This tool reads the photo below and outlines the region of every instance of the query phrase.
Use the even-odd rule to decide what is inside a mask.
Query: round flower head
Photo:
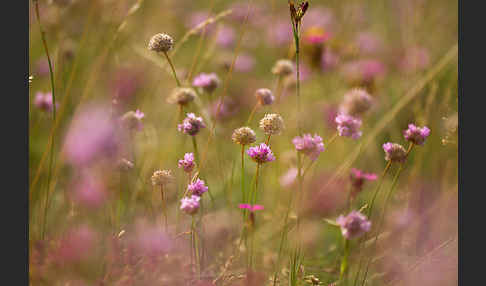
[[[34,101],[34,105],[40,109],[44,111],[51,112],[53,108],[52,93],[50,92],[45,93],[39,92],[37,92]]]
[[[319,155],[323,150],[324,152],[324,145],[322,141],[322,138],[316,134],[315,134],[313,138],[310,134],[305,134],[301,137],[297,136],[292,141],[297,151],[302,152],[306,155],[312,160],[316,160]]]
[[[280,134],[283,129],[285,128],[283,120],[281,116],[277,114],[265,114],[265,116],[261,119],[260,124],[260,128],[263,130],[265,134],[270,135],[276,135]]]
[[[157,52],[167,52],[172,49],[173,45],[173,41],[174,42],[172,37],[164,33],[158,33],[151,38],[148,45],[148,49]]]
[[[386,161],[399,162],[404,162],[406,159],[407,153],[404,147],[400,145],[400,144],[387,142],[382,146],[385,152],[385,159]]]
[[[255,95],[260,105],[268,105],[272,104],[275,98],[274,97],[271,90],[270,90],[266,88],[260,88],[262,89],[258,89],[255,93]]]
[[[258,146],[250,147],[247,151],[247,153],[251,158],[254,161],[259,164],[261,164],[267,162],[273,161],[276,159],[275,158],[270,148],[264,143],[262,143]]]
[[[278,60],[272,68],[272,73],[279,76],[286,76],[292,74],[294,71],[294,66],[292,61],[285,59],[280,59],[282,60]]]
[[[178,161],[178,166],[179,168],[183,168],[185,172],[190,173],[191,173],[195,166],[194,158],[194,154],[192,153],[185,153],[184,157],[185,158]]]
[[[338,114],[340,115],[336,116],[335,121],[337,124],[337,128],[339,135],[339,136],[343,136],[350,137],[354,139],[359,139],[357,138],[361,137],[362,133],[359,129],[361,126],[362,122],[361,120],[350,115],[344,114]]]
[[[201,74],[195,77],[193,81],[193,85],[197,87],[201,87],[204,91],[208,93],[212,93],[220,84],[220,80],[218,76],[214,73],[207,74],[203,73],[201,73]]]
[[[340,110],[342,113],[354,116],[360,115],[364,113],[369,110],[372,104],[372,98],[365,89],[358,88],[354,88],[345,94],[343,102],[340,107]]]
[[[144,113],[137,109],[134,113],[134,111],[129,111],[122,116],[121,118],[122,124],[131,130],[142,130],[143,127],[142,120],[145,117]]]
[[[128,160],[124,158],[123,158],[119,160],[117,166],[120,170],[125,171],[127,171],[133,168],[134,166],[134,164]]]
[[[241,127],[239,128],[234,130],[234,131],[232,135],[232,141],[237,144],[243,145],[247,145],[255,142],[256,140],[256,135],[255,133],[251,128],[247,127]]]
[[[188,113],[186,118],[183,120],[182,124],[178,124],[178,130],[184,133],[189,135],[194,136],[199,132],[201,128],[205,128],[206,127],[201,117],[196,117],[194,113]]]
[[[407,129],[403,131],[403,136],[404,134],[405,139],[417,145],[423,145],[425,141],[425,140],[430,134],[430,130],[429,128],[425,126],[420,128],[413,124],[409,124]]]
[[[180,209],[184,211],[186,213],[190,215],[191,215],[195,214],[198,210],[200,205],[199,200],[200,202],[200,197],[198,196],[193,195],[190,197],[185,197],[181,199],[181,204]]]
[[[371,227],[371,222],[362,214],[358,211],[353,211],[346,216],[339,216],[336,222],[340,225],[342,234],[346,239],[352,239],[360,236],[369,231]]]
[[[170,95],[167,100],[168,103],[173,104],[178,104],[183,106],[187,104],[195,99],[196,95],[195,91],[191,88],[183,87],[176,87]]]
[[[162,187],[170,183],[174,180],[174,178],[171,171],[169,170],[158,170],[154,172],[151,178],[152,184],[154,186],[160,186]]]
[[[372,173],[366,173],[360,170],[353,168],[352,167],[351,172],[350,178],[353,186],[356,191],[360,192],[365,181],[372,181],[377,179],[377,175]]]
[[[199,197],[203,195],[202,194],[208,191],[208,187],[206,186],[204,181],[198,178],[195,182],[191,183],[188,185],[188,189],[191,193],[192,195],[199,196]]]

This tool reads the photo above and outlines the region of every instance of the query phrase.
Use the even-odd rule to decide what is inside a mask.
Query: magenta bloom
[[[216,39],[216,43],[221,46],[227,48],[232,47],[235,41],[235,33],[233,29],[229,27],[222,27],[218,32]]]
[[[255,59],[251,56],[248,54],[244,53],[240,53],[235,61],[234,70],[240,72],[248,72],[252,70],[255,64]]]
[[[59,245],[55,254],[60,263],[68,263],[77,262],[88,258],[90,254],[92,254],[95,246],[99,237],[98,233],[96,232],[90,227],[86,225],[82,225],[74,228],[65,233],[59,243]]]
[[[208,93],[212,93],[219,85],[220,84],[220,80],[218,76],[214,73],[206,74],[207,73],[202,73],[195,77],[193,81],[193,85],[197,87],[201,87],[204,91]]]
[[[200,206],[200,204],[199,202],[201,198],[198,196],[193,195],[190,197],[185,197],[181,199],[181,205],[180,209],[187,213],[187,214],[191,215],[195,214],[198,210]]]
[[[189,135],[194,136],[199,132],[201,128],[205,128],[206,127],[201,117],[196,117],[194,113],[188,113],[186,118],[183,120],[182,124],[178,124],[178,130],[184,133]]]
[[[119,144],[116,138],[116,123],[111,117],[106,107],[101,106],[99,107],[85,109],[79,112],[72,121],[67,133],[64,143],[63,150],[66,156],[68,162],[74,165],[85,165],[94,161],[95,159],[112,155],[116,151]]]
[[[354,139],[358,139],[362,134],[362,132],[358,130],[361,126],[362,122],[359,118],[354,117],[350,115],[340,113],[335,119],[336,124],[337,122],[337,128],[339,135],[339,136],[343,136],[350,137]]]
[[[185,172],[190,173],[191,173],[195,166],[194,158],[194,154],[192,153],[185,153],[184,157],[185,158],[178,161],[178,166],[179,168],[183,168]]]
[[[159,227],[155,225],[151,225],[143,221],[137,222],[133,238],[131,240],[133,250],[145,256],[155,256],[166,253],[171,249],[172,245],[169,235],[163,231]]]
[[[34,101],[34,105],[38,108],[44,111],[51,112],[53,109],[52,93],[50,92],[43,93],[41,92],[37,92]],[[59,104],[56,104],[56,108],[58,105]]]
[[[407,49],[405,54],[399,63],[399,67],[405,72],[410,73],[422,70],[426,68],[429,65],[430,59],[427,49],[417,46]]]
[[[259,210],[263,210],[264,208],[264,206],[260,205],[241,204],[239,204],[239,208],[242,209],[247,209],[251,212],[257,211]]]
[[[430,130],[429,128],[425,126],[420,128],[413,124],[409,124],[407,129],[403,131],[403,134],[406,140],[411,142],[417,145],[423,145],[426,139],[430,134]]]
[[[312,160],[316,160],[320,153],[324,151],[324,145],[322,141],[322,138],[316,134],[315,134],[313,138],[310,134],[305,134],[301,137],[297,136],[292,141],[293,145],[294,144],[297,151],[302,152],[306,155]]]
[[[360,170],[353,168],[352,167],[350,178],[351,178],[351,182],[356,191],[360,192],[365,181],[372,181],[377,179],[377,175],[373,173],[366,173]]]
[[[276,159],[275,158],[269,146],[268,146],[264,143],[262,143],[258,146],[250,147],[247,151],[247,153],[251,158],[254,161],[259,164],[262,164],[266,162],[274,161]]]
[[[204,180],[200,180],[198,177],[195,182],[191,183],[188,185],[188,189],[191,193],[192,195],[199,196],[199,197],[203,195],[202,194],[208,191],[208,187],[205,184]]]
[[[74,186],[72,197],[73,201],[85,207],[90,208],[97,208],[102,207],[108,198],[104,187],[101,181],[93,176],[88,174],[84,174],[79,182]]]
[[[346,239],[352,239],[360,236],[369,231],[371,227],[371,222],[362,214],[358,211],[353,211],[346,216],[339,216],[336,222],[340,225],[342,234]]]
[[[342,68],[342,73],[349,81],[354,82],[366,82],[368,83],[379,77],[384,75],[386,71],[385,67],[380,61],[372,59],[363,59],[355,61],[345,64]]]

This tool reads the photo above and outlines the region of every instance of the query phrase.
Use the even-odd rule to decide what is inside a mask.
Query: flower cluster
[[[269,105],[273,103],[275,98],[272,93],[272,91],[266,88],[261,88],[257,90],[256,89],[255,96],[259,104],[262,105]]]
[[[173,48],[173,44],[174,42],[172,37],[164,33],[158,33],[151,38],[148,45],[148,49],[157,52],[167,52]]]
[[[362,123],[361,119],[354,117],[353,116],[341,113],[336,116],[335,121],[337,124],[337,128],[339,135],[339,136],[343,136],[350,137],[354,139],[359,139],[357,138],[361,137],[362,133],[359,129]]]
[[[185,197],[181,199],[181,204],[180,209],[182,210],[186,213],[190,215],[194,215],[198,210],[200,206],[200,202],[199,202],[201,198],[199,196],[193,195],[190,197]]]
[[[270,135],[276,135],[280,134],[285,127],[284,124],[283,120],[281,116],[277,114],[265,114],[265,115],[261,120],[259,124],[261,129],[263,130],[265,134]]]
[[[363,185],[365,181],[372,181],[377,179],[377,175],[373,173],[366,173],[358,169],[352,167],[350,176],[351,182],[351,183],[356,193],[357,192],[361,191]]]
[[[371,227],[371,222],[362,214],[358,211],[353,211],[346,216],[342,216],[344,215],[339,216],[336,222],[341,228],[342,235],[347,239],[352,239],[360,236],[369,231]]]
[[[258,146],[250,147],[247,151],[247,153],[251,158],[254,161],[259,164],[261,164],[275,160],[275,158],[269,146],[268,146],[264,143],[262,143]]]
[[[301,137],[297,136],[292,141],[297,151],[301,152],[308,156],[312,160],[316,160],[320,153],[324,151],[324,145],[322,141],[322,138],[316,134],[315,134],[313,138],[310,134],[305,134]]]
[[[206,126],[203,121],[204,120],[200,117],[196,117],[194,113],[188,113],[186,118],[183,120],[182,124],[178,124],[178,130],[184,133],[189,135],[194,136],[199,132],[201,128],[205,128]]]
[[[407,129],[403,131],[403,134],[406,140],[411,142],[417,145],[423,145],[426,139],[430,134],[430,129],[426,126],[420,128],[413,124],[409,124]]]
[[[362,114],[369,110],[372,105],[373,99],[366,90],[359,88],[354,88],[345,94],[342,104],[340,106],[340,112],[346,114],[353,116],[357,116]]]
[[[239,128],[234,130],[234,131],[232,135],[232,141],[237,144],[243,145],[247,145],[255,142],[256,140],[256,135],[255,133],[251,128],[247,127],[241,127]]]
[[[285,59],[280,59],[282,60],[278,60],[272,68],[271,72],[276,75],[280,76],[281,77],[287,76],[293,73],[294,71],[294,66],[292,61]]]
[[[188,190],[192,195],[199,196],[199,197],[203,195],[202,194],[208,191],[208,187],[206,186],[204,181],[198,178],[195,182],[189,184],[188,186]]]
[[[195,91],[191,88],[185,87],[179,87],[175,88],[167,99],[167,102],[171,104],[178,104],[182,106],[184,106],[191,102],[195,99],[196,95]]]
[[[45,93],[39,92],[37,92],[34,101],[34,105],[38,108],[44,111],[51,112],[53,109],[52,93],[50,92]]]
[[[178,161],[178,167],[183,169],[186,173],[191,173],[193,170],[195,166],[194,158],[194,154],[192,153],[185,153],[184,158]]]
[[[154,172],[151,178],[152,184],[154,186],[160,186],[162,187],[174,181],[174,178],[171,171],[169,170],[158,170]]]
[[[124,126],[130,130],[137,130],[139,131],[143,129],[143,125],[142,120],[145,116],[144,113],[137,109],[135,112],[131,111],[129,111],[126,113],[121,117],[121,121]]]

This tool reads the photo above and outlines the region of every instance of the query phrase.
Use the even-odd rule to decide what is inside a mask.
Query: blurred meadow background
[[[35,285],[457,285],[458,125],[458,16],[457,1],[431,0],[314,0],[290,5],[286,0],[180,0],[176,1],[124,0],[30,0],[29,83],[29,282]],[[296,44],[292,26],[298,23],[299,77],[296,72]],[[401,144],[404,149],[385,144],[389,142]]]

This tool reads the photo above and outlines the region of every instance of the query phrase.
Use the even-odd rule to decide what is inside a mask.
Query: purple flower
[[[360,236],[371,229],[371,222],[362,214],[358,211],[353,211],[346,216],[342,216],[344,215],[339,216],[336,222],[340,225],[342,234],[346,239],[352,239]]]
[[[383,148],[385,153],[385,160],[387,161],[398,162],[402,162],[406,161],[407,153],[404,147],[400,145],[401,144],[387,142],[387,143],[383,144]]]
[[[357,47],[360,53],[364,55],[376,55],[381,53],[384,49],[384,44],[381,38],[377,35],[373,33],[369,32],[360,32],[355,39]]]
[[[297,136],[292,141],[292,142],[295,146],[296,150],[302,152],[306,155],[312,160],[316,160],[320,153],[324,151],[324,145],[322,141],[322,138],[316,134],[315,134],[313,138],[310,134],[305,134],[301,137]]]
[[[247,153],[251,158],[254,161],[259,164],[262,164],[266,162],[274,161],[276,159],[275,158],[270,148],[264,143],[262,143],[258,146],[250,147],[247,151]]]
[[[264,208],[264,206],[260,205],[243,204],[239,204],[239,208],[242,209],[247,209],[251,212],[257,211],[259,210],[263,210]]]
[[[425,140],[430,134],[430,130],[429,128],[425,126],[420,128],[415,125],[411,123],[411,124],[408,125],[408,129],[404,130],[403,134],[406,140],[411,142],[417,145],[423,145],[425,141]]]
[[[88,174],[84,174],[79,182],[75,183],[75,187],[73,189],[73,193],[71,197],[73,201],[85,207],[94,209],[100,207],[104,205],[108,198],[103,185],[101,181],[97,178],[92,175]]]
[[[351,182],[356,192],[360,192],[365,181],[372,181],[377,179],[377,175],[373,173],[366,173],[358,169],[352,168],[351,170],[351,174],[350,176]]]
[[[298,173],[298,169],[294,167],[292,167],[283,175],[280,178],[279,182],[281,186],[285,187],[289,187],[294,183],[296,178],[297,178]]]
[[[425,69],[429,65],[430,59],[427,49],[417,46],[415,47],[408,48],[403,57],[398,64],[400,69],[407,73],[411,73]]]
[[[275,98],[273,95],[272,91],[266,88],[261,88],[257,90],[256,89],[255,95],[260,105],[269,105],[273,103]]]
[[[354,117],[350,115],[342,114],[338,114],[340,115],[336,116],[335,121],[338,125],[337,128],[339,135],[339,136],[343,136],[350,137],[354,139],[358,139],[362,134],[362,132],[358,130],[361,126],[362,122],[359,118]]]
[[[184,157],[185,158],[178,161],[178,166],[179,168],[183,168],[185,172],[190,173],[191,173],[195,166],[194,158],[194,154],[192,153],[185,153]]]
[[[240,53],[235,61],[234,70],[240,72],[248,72],[252,70],[255,64],[255,61],[253,57],[248,54],[244,53]]]
[[[99,238],[99,234],[93,229],[87,225],[80,225],[70,230],[62,236],[59,242],[58,247],[56,251],[54,256],[57,258],[59,263],[68,263],[77,262],[88,258],[90,254],[92,254],[95,247]]]
[[[140,131],[143,129],[143,125],[142,120],[145,116],[144,113],[137,109],[135,112],[131,111],[130,111],[126,113],[121,117],[121,121],[123,125],[127,128],[131,130],[136,130]]]
[[[196,117],[194,113],[188,113],[186,118],[183,120],[182,124],[178,124],[178,130],[184,133],[189,135],[194,136],[199,132],[201,128],[205,128],[206,127],[201,117]]]
[[[38,108],[44,111],[51,112],[53,109],[52,93],[50,92],[43,93],[41,92],[37,92],[34,101],[34,105]],[[58,105],[59,104],[56,104],[56,108]]]
[[[329,71],[333,69],[338,65],[339,61],[340,60],[338,55],[330,50],[331,49],[326,48],[323,52],[321,56],[321,63],[320,61],[321,66],[321,70],[324,72]]]
[[[190,197],[185,197],[181,199],[181,204],[180,209],[187,213],[187,214],[191,215],[195,214],[198,210],[200,206],[200,204],[199,202],[201,198],[198,196],[193,195]]]
[[[220,84],[220,80],[218,76],[214,73],[206,74],[207,73],[202,73],[195,77],[193,81],[193,85],[197,87],[201,87],[204,91],[208,93],[212,93],[219,85]]]
[[[386,71],[385,67],[379,60],[369,59],[361,59],[363,60],[358,60],[348,63],[343,66],[341,71],[348,81],[353,82],[371,83],[375,79],[383,75]]]
[[[204,180],[200,180],[198,177],[195,182],[191,183],[188,185],[188,189],[191,193],[192,195],[199,196],[199,197],[203,195],[202,194],[208,191],[208,187],[205,184]]]
[[[160,255],[166,253],[170,250],[172,246],[172,242],[169,236],[156,225],[151,225],[143,221],[139,221],[136,225],[135,233],[132,239],[133,250],[145,256],[155,256]]]

